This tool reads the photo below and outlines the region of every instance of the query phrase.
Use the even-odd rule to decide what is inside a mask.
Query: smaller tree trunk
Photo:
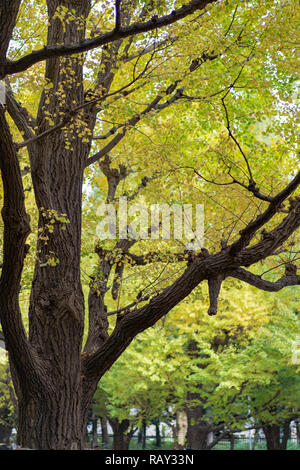
[[[280,433],[280,426],[276,424],[263,424],[263,429],[266,439],[267,450],[281,450]]]
[[[290,434],[290,420],[286,420],[283,427],[283,434],[281,442],[281,450],[285,450],[287,449],[287,445]]]
[[[280,425],[276,424],[271,424],[273,425],[267,424],[263,425],[263,429],[266,439],[267,446],[267,450],[286,450],[290,429],[290,420],[285,420],[283,427],[283,435],[281,440],[281,429]]]
[[[109,443],[108,429],[107,425],[107,421],[106,417],[100,417],[101,428],[102,442],[103,445],[108,445]]]
[[[300,420],[296,420],[295,424],[296,426],[296,431],[297,441],[297,445],[299,445],[300,441]]]
[[[0,443],[10,444],[9,443],[9,442],[12,430],[12,426],[8,425],[8,424],[6,425],[0,424]]]
[[[92,415],[92,437],[91,448],[93,449],[98,446],[98,431],[97,433],[98,420],[96,416],[95,415],[94,409],[93,408]]]
[[[188,423],[187,432],[187,443],[189,449],[200,450],[206,450],[208,446],[208,435],[210,431],[211,425],[204,420],[203,406],[199,405],[198,406],[187,408],[187,425]],[[193,394],[192,398],[198,398],[198,394]]]
[[[234,448],[235,441],[234,439],[234,435],[232,434],[230,434],[230,450],[232,450],[233,452]]]
[[[204,425],[200,425],[202,426],[190,426],[188,430],[188,448],[195,450],[206,450],[207,448],[207,440],[210,427],[208,425],[206,430]]]
[[[161,439],[160,428],[160,424],[158,420],[155,424],[156,432],[156,448],[161,448]]]
[[[133,433],[131,432],[127,432],[130,424],[130,420],[123,420],[120,422],[115,418],[113,419],[109,419],[109,421],[113,430],[113,445],[112,449],[115,450],[128,450],[129,448],[130,441]]]
[[[142,444],[143,434],[142,428],[140,428],[138,432],[138,434],[137,441],[140,446]]]
[[[143,420],[142,429],[142,448],[145,449],[146,449],[146,437],[147,429],[146,422],[147,421]]]
[[[259,430],[257,429],[254,430],[253,446],[252,450],[255,450],[256,445],[259,439]]]

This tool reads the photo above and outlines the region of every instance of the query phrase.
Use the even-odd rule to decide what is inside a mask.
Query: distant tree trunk
[[[199,392],[192,392],[194,393],[188,392],[188,402],[197,403],[199,404],[195,405],[186,407],[187,421],[188,425],[187,430],[187,447],[191,449],[199,450],[203,450],[207,449],[208,440],[208,436],[210,429],[210,427],[204,418],[204,404]],[[194,359],[200,357],[201,353],[198,346],[196,342],[190,341],[188,345],[188,352],[190,356]],[[205,368],[204,364],[199,364],[198,367],[201,368]],[[200,392],[200,388],[201,390],[201,385],[198,386]]]
[[[233,434],[230,434],[230,450],[234,451],[232,450],[234,450],[235,439]]]
[[[266,440],[267,450],[281,450],[280,441],[280,426],[276,424],[265,424],[264,426],[263,424],[263,429],[265,436]]]
[[[208,439],[209,433],[211,428],[209,423],[203,419],[204,415],[203,407],[201,404],[186,409],[188,427],[187,428],[187,446],[189,449],[202,450],[206,450],[208,447]],[[196,393],[189,393],[189,400],[199,400],[200,403],[200,396]]]
[[[160,427],[160,423],[158,419],[155,423],[156,437],[156,448],[161,448],[161,440]]]
[[[102,417],[100,418],[101,428],[102,444],[106,445],[109,444],[109,438],[108,434],[107,421],[106,417]]]
[[[286,420],[283,426],[283,435],[281,440],[281,429],[280,425],[276,424],[265,424],[262,426],[266,438],[267,450],[286,450],[289,435],[290,425],[290,420]]]
[[[295,421],[296,429],[297,443],[299,446],[300,438],[300,424],[299,419]]]
[[[0,442],[3,443],[8,444],[9,442],[12,430],[12,426],[10,425],[8,425],[0,424]]]
[[[115,418],[109,418],[109,422],[113,430],[113,445],[112,449],[115,450],[128,450],[131,438],[132,438],[133,432],[127,432],[131,421],[127,420],[119,421]]]
[[[139,428],[137,440],[138,444],[140,444],[141,446],[143,437],[143,432],[142,428]]]
[[[287,448],[288,438],[289,440],[290,434],[290,420],[286,420],[283,426],[283,434],[281,442],[281,450],[286,450]]]
[[[267,449],[270,450],[286,450],[290,431],[290,425],[291,419],[286,419],[282,427],[278,424],[263,424],[262,428],[266,437]],[[282,431],[282,440],[281,437],[281,429]]]
[[[142,427],[142,448],[145,449],[146,449],[146,439],[147,427],[146,422],[147,421],[143,420]]]
[[[259,430],[257,429],[254,430],[253,446],[252,450],[255,450],[255,448],[259,438]]]
[[[200,450],[207,450],[207,442],[210,426],[201,425],[197,424],[191,424],[193,417],[197,415],[194,409],[187,412],[188,417],[188,421],[189,425],[188,424],[187,439],[187,446],[189,449]]]
[[[93,408],[92,415],[92,437],[91,448],[93,449],[98,446],[98,429],[97,431],[98,423],[98,419],[95,415],[94,409]]]
[[[13,388],[10,371],[9,364],[5,369],[5,375],[1,377],[3,385],[9,393],[8,394],[8,398],[4,397],[0,396],[0,403],[2,397],[2,402],[0,408],[0,442],[8,444],[10,439],[12,430],[16,425],[16,415],[15,411],[17,407],[16,399]]]

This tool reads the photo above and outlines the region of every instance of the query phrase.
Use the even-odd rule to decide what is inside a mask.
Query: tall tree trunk
[[[37,258],[32,286],[29,313],[29,341],[40,360],[43,378],[43,386],[38,395],[34,395],[19,382],[18,396],[19,412],[19,443],[23,446],[44,449],[56,449],[81,448],[83,444],[82,433],[82,421],[84,413],[82,409],[81,368],[81,353],[84,322],[84,301],[80,278],[81,223],[82,185],[84,164],[89,152],[89,145],[83,144],[81,138],[67,130],[58,132],[38,142],[30,152],[32,178],[37,206],[39,210],[39,238],[37,246]],[[53,94],[50,99],[45,92],[42,96],[37,121],[40,133],[49,128],[48,115],[55,121],[60,122],[59,107],[54,94],[61,90],[64,94],[64,106],[66,110],[84,101],[82,73],[82,58],[80,56],[61,59],[56,58],[46,61],[46,77],[53,85]],[[63,25],[59,19],[51,20],[60,1],[55,0],[47,0],[50,23],[48,34],[48,44],[77,42],[83,39],[84,33],[73,21]],[[89,1],[78,2],[71,0],[66,3],[69,8],[74,8],[78,17],[87,15],[89,8]],[[66,139],[67,133],[71,142],[72,150],[66,148]],[[67,69],[72,71],[72,76],[67,75]]]
[[[139,428],[138,433],[137,439],[137,443],[141,445],[142,443],[143,435],[142,428]]]
[[[43,449],[82,448],[86,420],[90,404],[101,374],[88,374],[82,370],[82,358],[97,349],[106,337],[105,330],[108,321],[90,318],[96,326],[88,337],[87,345],[82,356],[82,344],[84,324],[84,301],[81,284],[80,262],[81,246],[82,185],[84,170],[90,150],[92,133],[96,115],[91,107],[70,119],[66,126],[28,147],[30,158],[31,173],[37,207],[39,211],[37,255],[29,307],[29,343],[39,363],[39,372],[42,382],[37,388],[39,393],[34,393],[28,383],[16,376],[20,424],[18,431],[21,446]],[[58,125],[67,111],[85,102],[83,82],[83,55],[47,59],[45,77],[52,85],[50,94],[46,91],[42,94],[37,117],[38,134],[47,131],[51,125],[49,119]],[[50,24],[48,31],[47,45],[79,43],[86,37],[81,18],[87,18],[91,5],[90,0],[46,0]],[[113,79],[112,63],[107,62],[105,72],[99,72],[98,86],[107,91]],[[80,21],[63,21],[54,15],[57,9],[63,3]],[[96,307],[106,313],[101,298],[96,302],[92,292],[89,299],[90,310]],[[111,45],[115,56],[121,43]],[[88,130],[87,139],[82,139],[82,135]],[[34,376],[29,381],[33,383]]]

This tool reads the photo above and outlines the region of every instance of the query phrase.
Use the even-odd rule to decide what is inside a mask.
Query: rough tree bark
[[[30,153],[32,179],[37,206],[39,210],[39,230],[48,236],[48,243],[40,239],[37,248],[38,258],[36,263],[31,293],[29,313],[29,341],[42,364],[45,386],[39,397],[25,396],[22,381],[18,392],[19,414],[19,442],[23,447],[38,448],[78,448],[82,447],[81,370],[80,366],[82,339],[84,323],[84,302],[80,279],[81,215],[82,184],[84,163],[90,148],[74,135],[72,144],[74,151],[66,149],[64,134],[48,136],[41,142],[36,143]],[[74,102],[79,104],[85,99],[82,81],[82,61],[80,56],[64,59],[50,59],[46,65],[46,77],[53,85],[53,90],[58,91],[59,87],[64,92],[64,105],[68,110]],[[60,1],[48,0],[47,4],[49,17],[51,21],[48,32],[48,44],[69,43],[83,39],[85,31],[79,29],[74,22],[70,22],[65,29],[59,19],[51,20]],[[41,99],[37,121],[40,134],[48,128],[47,113],[53,116],[57,104],[54,99],[46,104],[46,93]],[[63,2],[70,7],[75,7],[77,16],[86,16],[89,11],[89,1],[81,2]],[[56,219],[56,215],[67,214],[70,221],[63,231],[59,223],[54,222],[53,232],[49,231],[49,222]],[[59,261],[54,268],[48,262],[51,255]],[[73,73],[73,79],[67,76],[66,67]]]

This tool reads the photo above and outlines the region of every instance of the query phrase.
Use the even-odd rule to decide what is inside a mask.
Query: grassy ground
[[[249,441],[245,440],[235,440],[234,450],[249,450]],[[225,441],[222,441],[215,446],[213,450],[230,450],[230,443]],[[255,444],[255,450],[266,450],[266,445],[265,441],[261,440]],[[297,446],[296,444],[291,441],[288,441],[287,448],[287,450],[300,450],[300,445]],[[253,442],[252,445],[253,447]]]
[[[173,446],[173,441],[164,440],[160,449],[155,446],[155,440],[148,439],[147,442],[146,450],[172,450]],[[249,450],[249,442],[247,439],[235,440],[234,450]],[[212,450],[230,450],[230,441],[220,441]],[[136,439],[133,439],[130,444],[130,450],[143,450],[142,445],[138,443]],[[255,450],[266,450],[266,446],[265,441],[261,440],[255,444]],[[300,450],[300,444],[298,445],[291,441],[288,441],[287,450]],[[111,442],[106,446],[102,446],[100,441],[99,444],[99,448],[110,450],[112,445],[112,439],[110,439]]]

